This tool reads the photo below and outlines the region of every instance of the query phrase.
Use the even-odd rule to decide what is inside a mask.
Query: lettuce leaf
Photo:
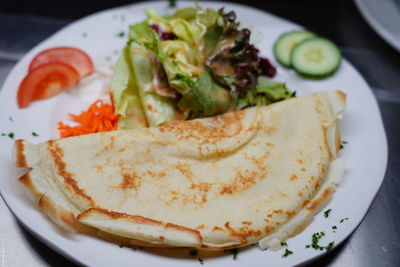
[[[148,127],[148,123],[143,111],[142,104],[140,97],[135,95],[125,94],[120,100],[118,104],[118,108],[116,109],[116,113],[121,115],[118,121],[118,129],[138,129]]]
[[[205,31],[204,26],[196,23],[190,23],[187,21],[183,19],[173,19],[169,21],[170,25],[171,25],[172,31],[179,39],[184,41],[186,42],[193,47],[197,44],[197,42],[201,40]]]
[[[207,29],[207,31],[204,37],[204,42],[205,52],[206,58],[209,58],[211,56],[215,49],[217,45],[220,40],[223,30],[224,29],[217,24],[215,24],[213,25]]]
[[[160,59],[160,61],[168,78],[169,84],[174,88],[181,94],[185,94],[192,89],[191,85],[193,85],[197,78],[196,78],[204,69],[195,65],[194,51],[187,43],[181,40],[171,40],[162,42],[160,48],[163,55]],[[183,83],[182,80],[184,76],[187,82]]]
[[[156,9],[148,9],[146,10],[145,11],[145,15],[146,14],[148,18],[146,21],[147,25],[158,25],[161,29],[162,31],[167,32],[171,32],[171,27],[169,23],[170,19],[167,17],[161,16]]]
[[[214,26],[214,29],[210,29],[209,36],[209,44],[206,51],[209,56],[207,62],[207,66],[211,69],[213,77],[219,84],[230,89],[231,93],[235,94],[240,97],[256,86],[258,77],[264,75],[271,77],[275,76],[276,69],[270,64],[268,60],[259,56],[259,51],[255,46],[250,43],[250,30],[245,28],[240,29],[239,24],[236,20],[236,14],[232,11],[226,14],[222,8],[219,12],[220,18],[223,22],[220,27]],[[216,38],[221,31],[222,26],[222,31],[221,36],[213,50],[212,48]]]
[[[204,43],[205,55],[207,59],[212,55],[223,36],[224,26],[224,22],[222,16],[217,12],[208,8],[203,14],[199,15],[199,21],[207,26],[207,30],[204,36]]]
[[[115,106],[115,112],[120,115],[118,126],[119,129],[137,129],[147,127],[147,122],[144,113],[136,84],[131,73],[131,69],[129,59],[127,58],[128,48],[125,47],[117,62],[113,75],[110,90],[112,93]]]
[[[143,21],[143,22],[130,26],[129,31],[129,39],[128,44],[134,42],[145,47],[148,50],[157,56],[160,56],[159,52],[160,46],[160,42],[159,37],[156,31],[149,27],[148,22],[147,20]]]
[[[206,32],[206,27],[201,24],[196,22],[190,23],[183,19],[171,19],[170,24],[172,29],[172,33],[180,40],[181,40],[187,44],[193,52],[191,56],[192,56],[194,65],[200,67],[204,65],[205,61],[204,52],[203,53],[204,47],[204,42],[203,37]]]
[[[221,113],[225,112],[229,109],[230,103],[230,97],[228,92],[223,88],[216,83],[214,81],[208,71],[204,71],[199,77],[192,90],[190,91],[182,97],[178,104],[181,109],[185,111],[189,112],[189,118],[203,117],[208,116],[212,116]]]
[[[201,29],[200,33],[196,39],[200,40],[202,37],[204,40],[204,47],[206,55],[206,59],[209,56],[222,36],[223,24],[222,16],[217,12],[211,9],[188,8],[184,8],[176,11],[172,16],[173,19],[182,19],[191,23],[195,23],[202,26],[198,27]]]
[[[170,33],[180,41],[185,43],[189,48],[185,50],[190,50],[190,58],[191,64],[201,68],[205,63],[204,44],[204,36],[207,30],[207,23],[214,23],[215,19],[215,12],[205,11],[203,9],[193,8],[180,9],[173,15],[170,17],[162,17],[154,10],[150,10],[146,11],[148,18],[146,22],[148,26],[160,28],[160,30],[166,34]],[[162,53],[157,56],[162,57]]]
[[[170,81],[170,85],[174,87],[177,91],[183,95],[187,94],[189,92],[193,89],[197,79],[195,79],[189,76],[183,75],[179,73],[178,72]]]
[[[246,93],[246,94],[238,98],[237,105],[237,109],[242,109],[250,106],[261,105],[266,105],[286,99],[291,98],[295,96],[295,92],[291,92],[287,89],[285,84],[278,82],[274,82],[265,77],[259,77],[257,81],[257,86]]]
[[[274,82],[269,79],[265,77],[259,77],[258,79],[258,83],[256,87],[257,92],[260,94],[264,94],[273,102],[274,102],[288,98],[292,97],[293,93],[289,91],[286,87],[285,83],[278,82]]]
[[[130,61],[133,69],[132,73],[137,85],[140,98],[142,102],[145,115],[150,126],[157,126],[165,124],[182,116],[177,109],[173,99],[163,96],[157,94],[153,84],[154,80],[154,64],[157,64],[156,59],[145,47],[133,41],[130,45]]]
[[[170,17],[173,19],[183,19],[189,21],[191,21],[195,19],[199,10],[199,9],[194,7],[190,7],[188,8],[183,8],[176,10],[174,14]]]

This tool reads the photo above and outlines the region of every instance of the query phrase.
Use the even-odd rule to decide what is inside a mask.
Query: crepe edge
[[[326,135],[329,149],[334,158],[335,158],[341,147],[341,139],[338,122],[343,118],[343,113],[346,107],[347,95],[343,92],[339,90],[334,90],[336,91],[331,91],[327,92],[323,95],[329,103],[334,116],[334,121],[328,122],[328,125]]]
[[[35,169],[37,153],[38,153],[37,145],[34,145],[25,140],[16,140],[14,144],[12,153],[15,161],[15,167],[20,168],[24,168],[29,167],[30,169],[17,180],[27,189],[28,194],[35,204],[37,204],[42,213],[46,215],[54,222],[66,230],[72,232],[76,232],[77,228],[77,222],[75,214],[73,210],[69,208],[62,196],[53,195],[48,189],[51,187],[44,178],[44,184],[38,183],[35,178],[38,175]]]
[[[289,222],[272,235],[263,238],[258,241],[258,244],[261,249],[270,249],[274,251],[282,248],[282,242],[285,242],[289,238],[294,236],[302,232],[313,220],[316,214],[320,212],[329,202],[338,185],[339,185],[344,175],[345,169],[345,161],[342,159],[336,159],[330,164],[327,176],[329,176],[324,184],[323,184],[318,192],[306,207],[292,218]]]
[[[146,217],[124,213],[111,211],[100,208],[91,208],[78,215],[77,219],[81,223],[111,234],[122,237],[129,238],[132,243],[136,245],[167,247],[199,247],[202,242],[202,237],[199,231],[194,229],[171,223],[154,220]]]
[[[326,174],[327,177],[323,184],[305,208],[297,214],[281,228],[280,228],[274,233],[259,240],[258,244],[261,249],[266,249],[277,250],[282,248],[282,243],[286,241],[289,238],[301,233],[313,220],[316,214],[320,212],[330,201],[334,192],[344,176],[345,168],[345,161],[340,158],[335,158],[340,149],[341,139],[338,122],[341,119],[346,106],[347,97],[345,93],[339,90],[325,92],[323,96],[329,103],[334,116],[334,121],[329,122],[326,134],[326,137],[330,151],[334,158],[330,162],[328,170]]]

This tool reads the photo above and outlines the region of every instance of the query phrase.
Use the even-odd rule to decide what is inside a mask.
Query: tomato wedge
[[[80,77],[84,77],[92,73],[94,68],[93,63],[90,57],[83,51],[77,48],[71,47],[55,47],[43,51],[36,55],[31,62],[29,68],[29,72],[31,72],[35,69],[44,64],[53,62],[57,62],[67,64],[73,67],[78,72]]]
[[[47,63],[34,69],[24,78],[19,87],[17,98],[19,108],[23,108],[28,107],[31,102],[37,100],[49,98],[74,85],[79,81],[80,77],[77,71],[72,67],[66,64],[58,62]]]

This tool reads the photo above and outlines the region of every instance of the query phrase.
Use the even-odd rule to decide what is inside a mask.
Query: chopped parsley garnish
[[[197,256],[198,252],[197,250],[190,250],[189,253],[189,255],[193,257]]]
[[[118,33],[117,32],[116,37],[123,38],[125,36],[125,32],[122,31]]]
[[[334,243],[334,241],[330,242],[325,248],[327,250],[331,249],[333,247]]]
[[[284,254],[283,253],[282,257],[287,257],[292,254],[293,254],[293,251],[289,250],[286,248]]]
[[[324,211],[324,217],[327,218],[329,217],[329,213],[333,210],[331,209],[327,209],[329,210]]]
[[[7,136],[12,139],[14,139],[15,134],[12,132],[10,132]]]
[[[288,244],[285,242],[281,242],[281,246],[286,246],[287,248]]]
[[[343,140],[340,145],[340,149],[343,149],[345,144],[349,143],[348,142]]]
[[[40,135],[36,133],[37,132],[32,132],[32,136],[38,137]]]
[[[119,244],[117,245],[121,248],[125,247],[121,244]]]
[[[236,260],[237,258],[237,256],[240,250],[237,248],[232,248],[234,249],[224,250],[227,252],[231,253],[233,255],[233,259]]]
[[[318,244],[321,238],[325,236],[325,233],[323,232],[317,232],[312,235],[312,243],[305,246],[306,248],[310,248],[311,247],[317,250],[321,250],[320,251],[324,250],[328,250],[334,245],[334,241],[330,242],[327,246],[321,246]]]
[[[345,221],[345,220],[349,220],[349,218],[347,217],[342,219],[341,218],[340,223],[341,223]]]
[[[204,259],[200,258],[198,259],[199,261],[199,263],[203,265],[204,263]]]
[[[175,8],[176,6],[176,0],[168,0],[168,7],[171,8]]]
[[[337,226],[332,226],[333,233],[334,232],[336,232],[337,228]]]
[[[318,244],[320,239],[324,236],[325,236],[325,233],[323,232],[317,232],[312,235],[312,240],[311,247],[318,250],[319,248],[319,250],[323,250],[323,247],[319,246],[319,244]]]
[[[321,250],[324,248],[318,245],[319,241],[325,234],[324,232],[317,232],[312,235],[312,240],[311,247],[318,250],[318,249]]]

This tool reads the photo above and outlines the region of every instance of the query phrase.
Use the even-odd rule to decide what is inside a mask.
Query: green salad
[[[234,12],[215,11],[211,9],[193,8],[178,9],[172,16],[163,16],[154,10],[146,10],[147,19],[130,27],[127,42],[115,67],[111,87],[116,113],[120,114],[119,129],[130,129],[162,125],[175,120],[185,120],[216,115],[232,110],[242,109],[250,106],[270,104],[294,96],[282,83],[273,82],[269,78],[275,76],[276,70],[267,59],[259,56],[259,50],[250,43],[250,29],[240,28]]]

